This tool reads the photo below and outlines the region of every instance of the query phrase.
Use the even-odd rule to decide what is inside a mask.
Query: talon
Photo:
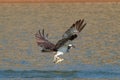
[[[62,58],[56,57],[53,61],[53,63],[55,63],[61,59]]]
[[[61,58],[55,62],[57,64],[63,61],[64,59]]]

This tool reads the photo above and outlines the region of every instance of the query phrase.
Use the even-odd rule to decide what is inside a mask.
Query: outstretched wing
[[[69,41],[71,41],[75,39],[76,37],[77,39],[78,32],[79,34],[86,25],[86,23],[84,23],[84,19],[81,20],[81,19],[77,21],[63,34],[61,41],[60,39],[55,46],[55,49],[57,49],[61,47],[66,43]]]
[[[40,46],[42,49],[42,51],[52,51],[55,46],[55,45],[48,40],[48,34],[45,35],[44,30],[44,28],[41,33],[40,30],[35,34],[36,39],[38,46]]]
[[[86,23],[84,23],[84,19],[81,20],[81,19],[77,21],[63,34],[63,38],[68,38],[75,34],[76,34],[82,31],[82,30],[86,25]]]

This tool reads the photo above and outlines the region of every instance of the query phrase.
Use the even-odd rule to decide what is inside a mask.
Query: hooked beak
[[[76,48],[74,47],[76,46],[72,45],[73,48]]]

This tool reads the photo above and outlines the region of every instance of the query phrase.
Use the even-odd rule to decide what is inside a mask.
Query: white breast
[[[58,51],[57,52],[57,56],[62,55],[65,53]]]

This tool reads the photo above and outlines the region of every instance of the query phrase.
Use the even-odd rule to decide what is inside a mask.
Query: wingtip
[[[44,29],[42,29],[42,36],[44,36]]]
[[[85,27],[87,23],[84,23],[84,19],[81,19],[77,21],[76,24],[76,28],[79,32]]]
[[[38,30],[39,34],[41,34],[40,29]]]

